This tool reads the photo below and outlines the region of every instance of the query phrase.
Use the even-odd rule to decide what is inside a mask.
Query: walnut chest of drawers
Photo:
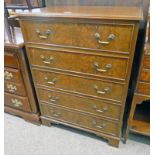
[[[132,64],[139,26],[139,22],[142,18],[142,12],[141,8],[126,8],[94,7],[53,7],[49,8],[32,10],[32,12],[19,14],[20,23],[24,37],[29,61],[38,98],[41,112],[41,119],[43,124],[48,125],[52,123],[59,123],[90,132],[107,139],[109,143],[114,146],[118,146],[121,134],[122,121],[130,76]]]
[[[4,91],[5,89],[4,97],[4,101],[5,109],[4,107],[5,112],[24,118],[27,121],[29,121],[36,124],[40,124],[40,120],[38,112],[37,103],[34,90],[31,79],[29,75],[29,71],[26,60],[25,53],[23,38],[22,39],[21,30],[20,32],[19,28],[15,29],[15,37],[12,43],[6,40],[4,46],[4,67],[5,65],[4,72]]]

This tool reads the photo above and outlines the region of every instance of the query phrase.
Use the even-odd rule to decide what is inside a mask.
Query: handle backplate
[[[110,34],[107,39],[107,41],[103,41],[99,40],[101,39],[101,37],[99,33],[95,33],[95,39],[99,42],[97,43],[106,45],[110,44],[111,41],[115,39],[115,35],[114,34]]]
[[[103,95],[109,92],[110,90],[110,88],[108,87],[106,87],[102,90],[104,91],[100,91],[97,85],[94,85],[94,88],[98,94],[102,94]]]
[[[38,29],[36,29],[36,33],[37,33],[40,39],[48,39],[49,35],[50,37],[51,31],[50,29],[47,29],[44,33],[40,33],[42,32]]]
[[[107,64],[105,65],[105,69],[101,69],[100,70],[99,65],[96,61],[94,64],[94,66],[96,70],[96,71],[101,72],[105,72],[109,71],[112,67],[112,64]]]

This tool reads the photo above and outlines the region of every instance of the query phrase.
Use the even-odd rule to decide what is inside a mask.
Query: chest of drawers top
[[[106,7],[94,6],[96,7],[92,6],[62,6],[56,7],[48,7],[40,9],[34,9],[30,11],[21,12],[18,14],[21,18],[26,17],[30,18],[31,17],[48,17],[67,18],[73,18],[96,19],[102,19],[113,20],[111,19],[120,20],[133,20],[138,21],[143,19],[143,12],[141,7],[110,7],[104,6]]]
[[[137,7],[49,7],[44,9],[34,9],[30,12],[23,12],[18,14],[20,19],[21,26],[24,33],[24,37],[25,43],[39,44],[46,45],[56,45],[64,47],[68,47],[97,50],[103,51],[107,51],[111,52],[115,51],[116,53],[129,54],[131,47],[132,41],[134,37],[135,24],[143,19],[142,9]]]

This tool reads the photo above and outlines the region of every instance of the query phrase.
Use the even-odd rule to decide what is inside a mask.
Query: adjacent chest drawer
[[[15,95],[7,93],[4,93],[4,101],[5,105],[15,108],[21,110],[28,112],[31,112],[31,110],[28,98],[26,97],[22,97]]]
[[[17,56],[13,53],[6,53],[5,51],[4,56],[4,66],[15,68],[19,68],[19,64]]]
[[[150,83],[142,82],[138,82],[137,88],[137,92],[145,95],[150,95]]]
[[[73,75],[66,74],[53,72],[52,71],[50,72],[45,71],[33,70],[33,74],[35,79],[35,83],[41,85],[47,86],[49,87],[61,89],[76,93],[79,93],[91,96],[98,97],[104,99],[111,99],[115,100],[119,102],[122,100],[123,92],[124,85],[116,83],[109,82],[105,82],[98,80],[93,79],[89,79],[85,77],[81,77]]]
[[[112,122],[99,118],[87,115],[81,113],[73,112],[59,108],[43,104],[41,104],[41,111],[42,115],[47,117],[51,117],[57,120],[60,120],[67,123],[80,126],[89,129],[97,131],[104,133],[105,133],[116,136],[118,135],[118,124],[114,122]]]
[[[21,75],[20,70],[11,68],[6,68],[5,66],[4,73],[4,78],[7,82],[8,81],[16,83],[22,83],[23,82],[22,79]]]
[[[119,120],[120,116],[121,108],[122,107],[114,104],[111,104],[107,102],[99,100],[91,99],[83,97],[79,97],[79,96],[72,95],[65,93],[54,91],[52,90],[48,91],[44,89],[38,89],[39,99],[40,101],[50,103],[55,105],[67,107],[68,108],[77,110],[93,114],[103,117],[107,117],[111,119]]]
[[[128,59],[119,58],[115,57],[102,56],[98,56],[87,54],[66,52],[54,51],[38,49],[32,49],[30,48],[28,52],[29,54],[29,58],[31,62],[32,66],[40,66],[48,68],[48,67],[53,68],[64,70],[71,72],[73,72],[97,76],[111,78],[116,79],[120,79],[122,80],[126,78],[127,70]]]
[[[4,90],[7,92],[12,93],[17,95],[26,96],[26,93],[24,85],[20,84],[18,84],[10,82],[5,81],[4,86]]]
[[[145,56],[143,63],[143,67],[146,68],[150,68],[150,57],[149,56]]]
[[[128,53],[129,52],[132,38],[134,26],[133,25],[121,24],[117,23],[111,24],[83,24],[77,23],[75,24],[70,22],[66,23],[56,23],[37,21],[30,21],[26,20],[28,21],[22,21],[23,29],[25,36],[27,42],[31,42],[47,44],[53,44],[67,46],[72,46],[76,47],[89,48],[106,50],[111,51]]]
[[[140,81],[149,82],[150,80],[150,70],[148,69],[142,69],[141,73],[140,74]]]

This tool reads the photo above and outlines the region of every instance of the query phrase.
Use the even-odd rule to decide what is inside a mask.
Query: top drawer
[[[19,68],[19,64],[18,59],[16,55],[12,53],[5,53],[4,56],[4,65],[8,67],[17,68]]]
[[[88,24],[60,23],[51,23],[39,21],[24,21],[22,22],[22,26],[26,41],[29,42],[48,44],[53,44],[67,46],[71,46],[83,48],[89,48],[98,49],[117,52],[128,53],[130,49],[130,47],[133,31],[133,25],[121,25],[116,23],[114,24],[102,24],[98,25],[94,24]]]

